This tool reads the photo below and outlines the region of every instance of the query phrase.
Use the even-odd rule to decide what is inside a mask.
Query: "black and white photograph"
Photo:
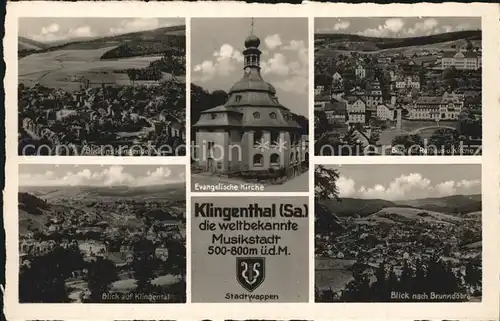
[[[186,201],[185,165],[145,165],[68,165],[24,164],[19,166],[18,214],[19,218],[19,303],[183,303],[186,299]]]
[[[315,155],[320,156],[410,155],[471,156],[482,154],[482,34],[480,17],[357,17],[353,18],[315,18],[314,34],[314,116]]]
[[[186,51],[185,20],[180,18],[38,18],[19,18],[18,45],[18,155],[95,156],[185,156],[186,88],[185,82],[186,64]]]
[[[316,165],[315,172],[315,291],[316,302],[480,302],[482,298],[482,221],[481,164],[400,164],[382,165],[364,164],[360,165]]]
[[[307,191],[309,186],[308,119],[308,18],[193,18],[191,22],[191,142],[191,152],[192,192],[215,192]]]

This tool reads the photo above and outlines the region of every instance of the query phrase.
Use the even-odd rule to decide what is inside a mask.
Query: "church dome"
[[[245,76],[239,81],[233,85],[229,92],[230,93],[238,92],[255,91],[267,92],[269,93],[276,94],[276,90],[274,86],[269,83],[264,81],[259,77],[253,77],[251,76]]]
[[[252,47],[256,48],[259,47],[260,43],[260,39],[254,35],[251,35],[247,37],[245,41],[245,47],[248,48]]]

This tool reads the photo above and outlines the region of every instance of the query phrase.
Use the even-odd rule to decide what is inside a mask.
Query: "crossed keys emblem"
[[[252,292],[262,284],[265,278],[265,258],[261,257],[247,257],[245,258],[236,258],[236,265],[237,280],[240,285],[248,291]]]

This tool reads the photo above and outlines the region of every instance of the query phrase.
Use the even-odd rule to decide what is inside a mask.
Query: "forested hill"
[[[315,40],[316,46],[337,44],[339,45],[339,49],[352,47],[350,43],[355,44],[358,50],[370,51],[404,47],[425,45],[462,40],[482,40],[482,34],[481,30],[468,30],[466,31],[459,31],[432,35],[406,38],[390,38],[372,37],[350,34],[335,34],[319,33],[315,34]]]

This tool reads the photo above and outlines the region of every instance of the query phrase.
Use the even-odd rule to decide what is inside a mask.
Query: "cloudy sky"
[[[30,165],[19,165],[19,186],[116,186],[120,185],[133,186],[163,185],[175,183],[180,183],[185,181],[185,166],[181,165],[161,166],[133,165],[122,166],[120,165],[51,165],[42,164]]]
[[[397,18],[367,17],[358,17],[354,18],[315,18],[315,33],[331,33],[354,34],[375,37],[412,37],[443,33],[453,31],[481,29],[481,19],[476,17],[401,17]]]
[[[96,37],[101,37],[127,33],[154,29],[164,27],[178,25],[185,25],[184,19],[178,18],[49,18],[42,17],[38,18],[19,18],[19,35],[40,42],[50,42],[81,38]]]
[[[339,166],[333,165],[324,167],[338,169],[340,174],[337,183],[341,197],[365,198],[369,199],[402,200],[432,197],[441,197],[460,194],[468,195],[481,193],[481,165],[462,164],[430,165],[432,164],[410,165],[401,165],[347,165]]]
[[[308,116],[308,23],[306,18],[256,18],[254,22],[254,34],[260,38],[261,42],[260,49],[263,53],[261,57],[261,72],[264,80],[276,86],[279,101],[293,112],[304,116]],[[243,60],[244,40],[250,34],[251,18],[199,18],[191,20],[191,46],[192,82],[210,91],[221,89],[227,92],[231,86],[243,77]]]

